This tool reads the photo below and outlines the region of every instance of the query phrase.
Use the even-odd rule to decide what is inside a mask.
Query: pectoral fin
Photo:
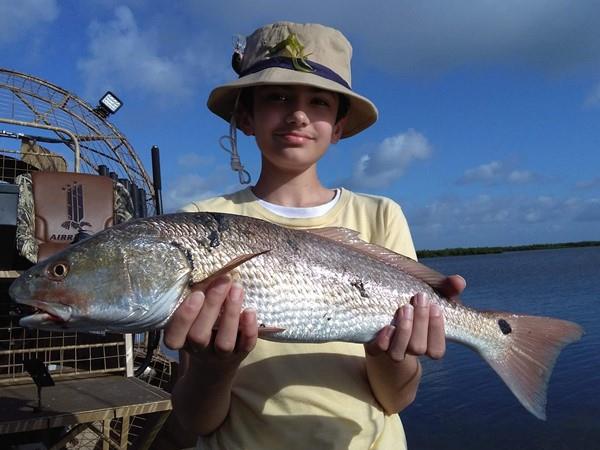
[[[260,326],[258,329],[258,333],[259,337],[267,337],[273,334],[282,332],[286,330],[285,328],[272,327],[266,326]]]
[[[269,249],[256,253],[241,255],[232,260],[224,266],[205,278],[200,280],[196,280],[192,278],[191,285],[192,289],[200,284],[205,285],[209,284],[217,278],[230,272],[242,264],[256,257],[266,253],[271,250]]]

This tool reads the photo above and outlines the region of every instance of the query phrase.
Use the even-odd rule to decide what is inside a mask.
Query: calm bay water
[[[445,358],[439,361],[424,360],[423,380],[415,403],[401,414],[411,450],[460,449],[527,450],[600,449],[600,246],[590,248],[512,252],[495,255],[482,255],[423,259],[423,263],[445,274],[459,273],[466,278],[468,286],[462,297],[464,303],[477,308],[556,317],[578,322],[586,330],[582,340],[565,348],[556,363],[548,391],[547,422],[538,420],[521,406],[490,367],[475,353],[457,344],[449,344]]]

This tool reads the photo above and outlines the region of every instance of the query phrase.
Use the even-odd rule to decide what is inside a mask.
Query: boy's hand
[[[189,294],[173,315],[165,330],[164,339],[165,345],[172,349],[183,349],[188,353],[193,361],[220,367],[225,371],[229,368],[236,370],[239,365],[256,344],[258,333],[258,328],[255,311],[250,309],[242,311],[243,295],[243,288],[239,283],[232,283],[230,276],[222,276],[208,286],[203,286]]]
[[[233,380],[241,362],[256,345],[258,329],[255,311],[249,309],[242,311],[243,290],[240,284],[232,282],[230,276],[222,276],[207,286],[200,286],[189,295],[174,313],[165,330],[164,339],[165,344],[168,348],[185,350],[180,352],[180,376],[172,390],[172,397],[174,413],[183,426],[195,434],[209,434],[215,431],[226,419],[230,406]]]
[[[402,410],[414,401],[421,376],[421,368],[417,355],[426,355],[437,359],[443,357],[445,350],[444,320],[439,307],[426,299],[423,294],[417,294],[411,300],[411,304],[405,305],[397,310],[393,324],[383,328],[371,342],[365,344],[367,377],[375,397],[387,414],[394,414]],[[446,297],[455,297],[465,288],[465,281],[459,276],[452,276],[447,278],[441,291]]]
[[[426,355],[434,359],[441,359],[444,355],[446,346],[445,341],[444,321],[440,307],[436,304],[429,301],[421,292],[413,297],[410,304],[405,305],[397,310],[393,324],[383,328],[373,340],[364,346],[368,355],[375,356],[385,352],[394,361],[399,362],[404,360],[406,355]],[[465,280],[456,274],[447,278],[442,293],[448,297],[454,297],[460,294],[466,285]]]

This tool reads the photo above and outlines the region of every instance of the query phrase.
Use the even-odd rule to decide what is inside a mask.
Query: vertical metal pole
[[[140,214],[140,208],[138,203],[139,201],[138,190],[137,185],[133,182],[131,182],[129,186],[129,192],[131,196],[134,208],[134,213],[136,218],[142,217]]]
[[[163,214],[162,195],[162,183],[161,179],[160,158],[160,151],[158,146],[154,145],[151,150],[152,161],[153,183],[155,192],[155,196],[154,200],[155,202],[156,214],[159,215]]]
[[[146,217],[147,215],[147,208],[145,190],[142,188],[137,188],[136,196],[138,200],[138,217]]]
[[[151,149],[152,167],[155,209],[156,215],[160,215],[163,213],[162,198],[162,189],[160,165],[160,152],[158,146],[154,145]],[[151,362],[154,352],[159,345],[161,338],[161,330],[155,330],[146,334],[146,338],[147,350],[144,362],[136,369],[135,376],[139,376],[142,375]],[[148,447],[154,437],[152,436],[148,443]],[[162,421],[166,420],[167,414],[161,419]],[[139,190],[143,194],[144,190],[140,188]],[[146,444],[145,443],[140,447],[145,448]],[[146,205],[144,202],[144,208]]]

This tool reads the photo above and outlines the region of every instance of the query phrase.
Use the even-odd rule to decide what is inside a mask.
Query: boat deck
[[[53,386],[43,388],[42,395],[41,410],[37,411],[38,399],[36,385],[27,384],[2,387],[2,395],[0,401],[0,435],[7,433],[18,433],[60,427],[65,427],[65,434],[60,443],[65,443],[84,429],[90,427],[102,437],[105,447],[127,448],[130,418],[134,416],[146,416],[149,426],[144,427],[149,433],[145,436],[137,436],[134,448],[145,448],[153,441],[154,435],[169,415],[171,408],[170,394],[138,379],[112,375],[100,377],[59,381]],[[111,430],[112,419],[122,419],[119,423],[119,430]],[[96,428],[94,422],[102,422],[102,431]],[[115,442],[115,434],[119,441]]]

